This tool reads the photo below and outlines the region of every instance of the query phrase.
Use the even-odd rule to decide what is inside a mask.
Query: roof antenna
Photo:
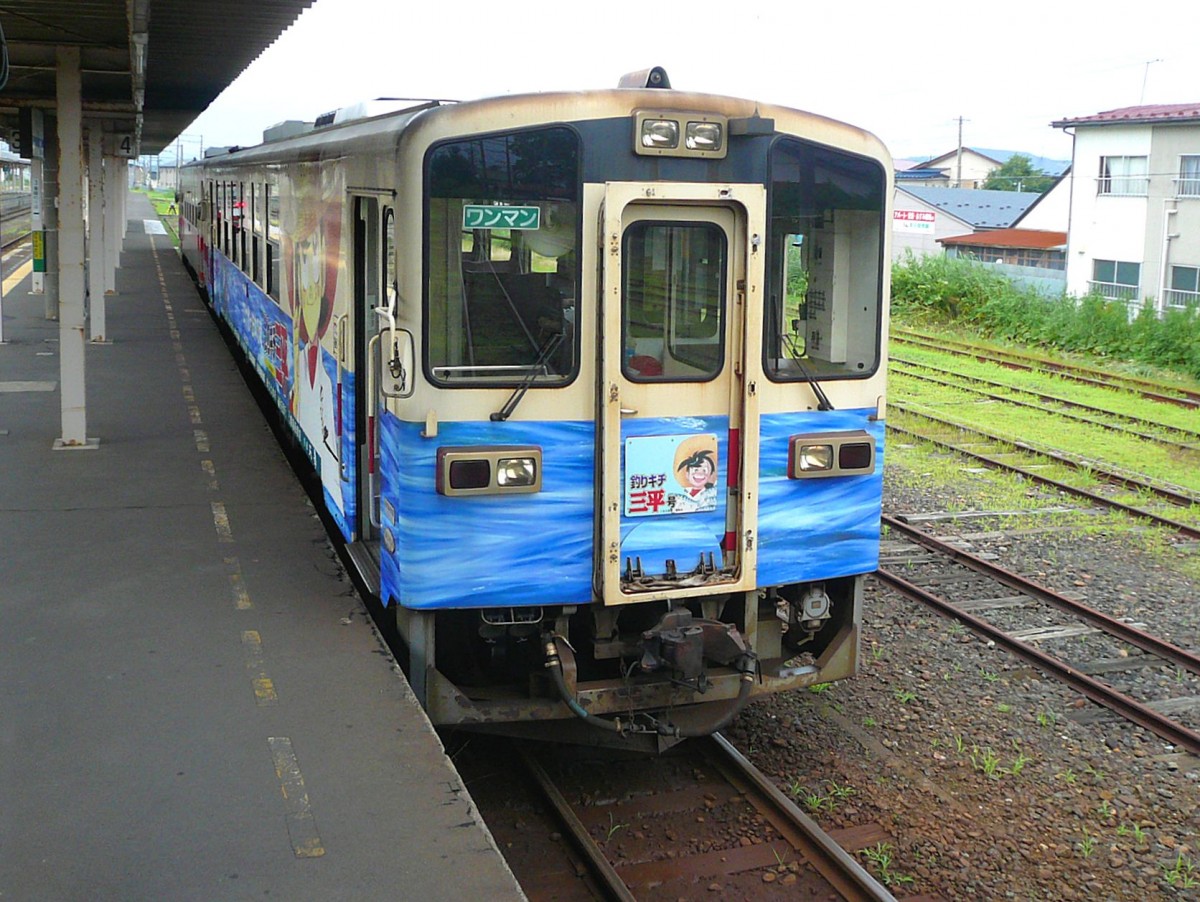
[[[622,76],[618,84],[618,88],[655,88],[670,89],[671,85],[666,70],[662,67],[657,67],[636,71]]]

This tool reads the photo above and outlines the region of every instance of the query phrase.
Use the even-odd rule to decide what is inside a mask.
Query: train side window
[[[266,223],[266,261],[265,272],[267,293],[277,304],[280,300],[280,203],[277,187],[269,182],[265,187]]]
[[[576,248],[581,223],[579,211],[580,157],[577,134],[565,127],[550,127],[442,143],[431,150],[426,161],[425,249],[426,368],[434,382],[444,385],[508,384],[557,385],[571,381],[578,371],[576,322],[580,263]]]
[[[246,272],[250,271],[248,256],[248,240],[249,218],[247,214],[247,191],[244,183],[237,183],[237,201],[235,208],[233,221],[237,236],[238,247],[237,251],[238,257],[237,262],[242,270]]]
[[[253,281],[258,285],[262,285],[261,256],[262,214],[263,192],[262,188],[252,183],[249,187],[250,237],[249,273]]]
[[[767,307],[764,322],[764,363],[768,376],[776,381],[842,378],[871,375],[879,365],[883,303],[883,246],[886,174],[876,161],[795,139],[783,139],[771,151],[770,200],[772,214],[767,243]]]
[[[384,305],[395,310],[398,302],[398,277],[396,255],[395,228],[395,216],[393,207],[385,207],[383,213],[383,233],[382,250],[383,258],[381,270],[383,278],[383,282],[381,295]]]

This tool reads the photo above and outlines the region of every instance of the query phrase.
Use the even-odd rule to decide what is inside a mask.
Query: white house
[[[1158,310],[1200,304],[1200,104],[1195,103],[1128,107],[1054,122],[1053,126],[1073,131],[1074,141],[1070,198],[1070,219],[1067,263],[1067,289],[1076,296],[1094,292],[1138,306],[1149,300]]]

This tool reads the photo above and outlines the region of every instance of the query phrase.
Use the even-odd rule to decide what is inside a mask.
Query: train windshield
[[[579,147],[574,131],[558,127],[447,142],[433,149],[427,159],[426,327],[428,331],[426,367],[434,382],[442,385],[487,384],[564,384],[579,370],[575,324],[579,277]]]
[[[878,366],[883,303],[880,253],[884,224],[886,175],[876,162],[790,138],[776,143],[771,156],[770,217],[764,351],[767,374],[775,380],[831,379],[871,375]]]

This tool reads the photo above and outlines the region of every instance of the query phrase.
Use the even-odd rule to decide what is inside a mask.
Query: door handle
[[[620,415],[625,416],[629,416],[638,414],[638,409],[634,408],[620,407]]]

